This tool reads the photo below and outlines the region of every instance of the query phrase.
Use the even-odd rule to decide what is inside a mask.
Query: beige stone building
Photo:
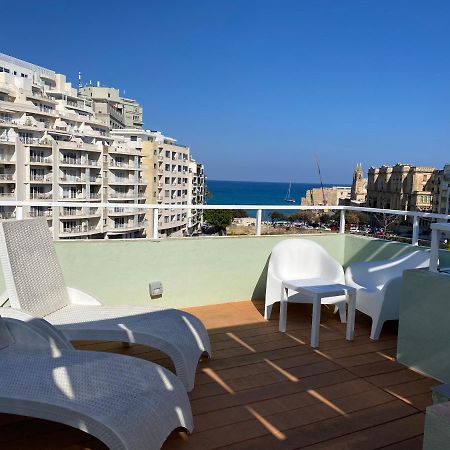
[[[432,196],[433,178],[435,169],[432,167],[424,167],[398,163],[394,166],[371,167],[368,172],[367,197],[367,206],[377,208],[404,210],[413,211],[432,211]]]
[[[433,196],[433,212],[448,215],[450,210],[450,164],[446,164],[443,169],[434,171],[432,190]]]
[[[121,97],[118,89],[101,86],[99,82],[96,86],[84,86],[79,89],[80,96],[91,101],[92,103],[96,118],[106,125],[113,129],[142,128],[143,122],[143,112],[142,108],[136,100]]]
[[[137,149],[142,157],[142,176],[145,187],[145,202],[151,204],[185,205],[192,204],[204,204],[204,168],[191,157],[189,147],[177,144],[176,140],[165,136],[161,132],[139,129],[118,129],[111,131],[111,135],[126,141],[129,147]],[[202,210],[198,209],[171,208],[158,210],[158,228],[160,237],[179,236],[185,236],[190,235],[198,230],[202,222]],[[146,211],[146,236],[153,236],[153,211]]]
[[[333,187],[315,188],[306,191],[306,195],[301,200],[301,206],[336,206],[344,204],[350,200],[351,191],[351,187],[342,187],[337,186]]]

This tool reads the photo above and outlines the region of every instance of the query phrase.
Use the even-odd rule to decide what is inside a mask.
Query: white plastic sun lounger
[[[112,450],[140,450],[159,449],[172,431],[180,427],[193,431],[192,416],[188,398],[184,386],[176,376],[164,368],[144,360],[116,354],[75,350],[63,335],[43,320],[18,311],[9,310],[15,318],[0,318],[0,412],[21,415],[63,423],[86,432],[99,439]]]
[[[46,219],[5,221],[0,224],[0,257],[6,285],[6,292],[3,297],[8,298],[12,308],[25,311],[37,317],[43,318],[60,330],[70,340],[88,340],[115,341],[142,344],[155,348],[165,353],[172,359],[176,372],[188,391],[193,390],[196,369],[200,356],[205,353],[211,356],[210,341],[206,330],[201,321],[191,314],[175,309],[167,309],[150,306],[143,307],[125,306],[103,306],[101,302],[88,294],[76,289],[66,287]]]

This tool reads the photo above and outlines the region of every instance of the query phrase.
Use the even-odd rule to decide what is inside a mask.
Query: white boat
[[[294,200],[291,196],[291,181],[289,184],[289,187],[285,198],[284,201],[290,203],[295,203],[295,198]]]

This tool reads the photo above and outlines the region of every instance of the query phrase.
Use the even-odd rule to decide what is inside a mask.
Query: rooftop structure
[[[142,128],[143,120],[143,109],[136,100],[127,98],[121,97],[118,89],[101,86],[99,82],[97,86],[84,86],[79,89],[80,96],[92,100],[95,113],[97,118],[103,123],[111,128],[115,129]]]

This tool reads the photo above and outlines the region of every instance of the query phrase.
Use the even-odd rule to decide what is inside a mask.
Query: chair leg
[[[346,303],[344,302],[338,305],[337,306],[339,312],[341,323],[346,323],[347,321],[346,307]]]
[[[370,337],[371,340],[379,340],[380,334],[385,321],[383,320],[379,317],[372,319],[372,325]]]
[[[267,320],[271,319],[270,318],[273,305],[274,304],[269,304],[271,305],[265,305],[264,314],[264,318]]]

